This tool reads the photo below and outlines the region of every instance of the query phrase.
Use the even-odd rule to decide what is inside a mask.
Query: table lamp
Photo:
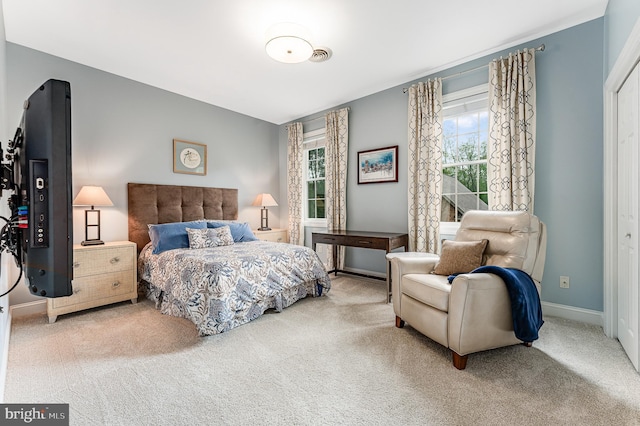
[[[272,230],[268,225],[268,206],[278,206],[277,202],[274,199],[270,194],[266,193],[262,193],[257,196],[252,205],[255,206],[261,206],[261,226],[258,230],[263,231]]]
[[[113,206],[112,202],[101,186],[83,186],[73,202],[73,206],[90,206],[90,209],[85,210],[85,240],[80,243],[84,246],[91,245],[100,245],[105,243],[100,238],[100,210],[95,209],[95,206]]]

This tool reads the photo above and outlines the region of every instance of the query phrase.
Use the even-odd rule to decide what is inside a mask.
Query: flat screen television
[[[8,156],[11,160],[10,183],[3,176],[3,187],[14,191],[9,201],[12,212],[12,234],[9,238],[14,240],[16,246],[13,253],[22,269],[27,286],[32,294],[50,298],[72,295],[73,251],[71,137],[71,97],[69,82],[51,79],[44,83],[25,101],[22,119],[13,140],[9,145]]]

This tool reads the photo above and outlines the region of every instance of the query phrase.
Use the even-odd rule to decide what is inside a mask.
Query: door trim
[[[604,331],[607,336],[613,338],[618,337],[617,322],[617,291],[618,287],[617,264],[617,152],[617,110],[618,92],[640,59],[640,18],[639,18],[629,36],[604,85],[604,198],[604,233],[603,237],[604,245],[604,274],[603,278],[604,286]]]

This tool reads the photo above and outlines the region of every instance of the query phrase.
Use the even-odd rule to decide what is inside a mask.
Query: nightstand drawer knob
[[[77,294],[81,292],[81,289],[77,288],[73,290],[73,294]]]
[[[120,260],[120,258],[119,257],[115,257],[110,260],[111,265],[112,264],[115,264],[119,262]]]
[[[81,265],[80,264],[79,262],[73,262],[73,268],[77,268]]]
[[[121,283],[118,281],[112,283],[112,287],[115,288],[119,287]]]

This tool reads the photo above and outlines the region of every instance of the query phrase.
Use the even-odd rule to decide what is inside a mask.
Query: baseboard
[[[10,306],[10,310],[13,318],[19,318],[36,314],[46,314],[47,308],[47,300],[41,300],[30,302]]]
[[[352,272],[360,274],[368,275],[376,277],[385,278],[386,278],[386,273],[382,272],[378,272],[366,270],[355,268],[350,267],[346,267],[342,270],[349,272]]]
[[[8,316],[5,323],[4,338],[0,363],[0,402],[4,402],[4,395],[6,380],[6,376],[8,365],[8,360],[9,346],[12,314],[10,309],[7,313]]]
[[[541,302],[543,314],[543,316],[550,316],[562,318],[600,326],[602,327],[604,323],[604,312],[592,310],[547,302]]]

